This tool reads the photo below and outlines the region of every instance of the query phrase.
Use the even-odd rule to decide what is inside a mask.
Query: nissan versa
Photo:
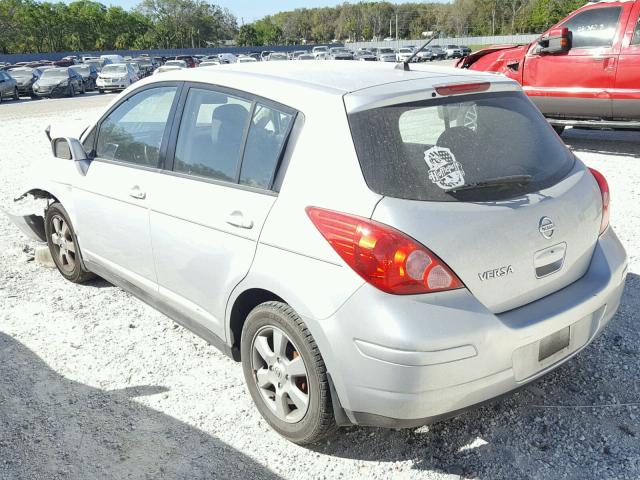
[[[140,81],[123,92],[79,139],[53,138],[53,157],[42,162],[43,178],[25,194],[46,199],[44,216],[15,217],[25,230],[45,241],[63,278],[80,283],[96,274],[134,294],[215,345],[242,364],[249,392],[266,421],[287,439],[300,444],[318,441],[339,425],[418,426],[452,414],[526,384],[557,367],[589,344],[604,328],[618,308],[627,270],[627,254],[609,223],[609,189],[604,176],[586,166],[569,151],[514,80],[485,73],[414,66],[399,69],[384,63],[269,62],[210,69],[177,70]]]

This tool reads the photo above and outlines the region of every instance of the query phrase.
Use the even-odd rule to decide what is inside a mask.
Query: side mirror
[[[539,50],[538,48],[538,53],[543,54],[559,54],[568,52],[572,46],[572,32],[566,27],[561,27],[559,28],[555,28],[551,30],[538,40]]]
[[[78,139],[62,137],[53,139],[51,143],[53,155],[57,158],[78,162],[88,160],[88,157],[82,145]]]
[[[67,160],[72,160],[75,164],[78,171],[81,175],[85,176],[91,163],[91,160],[85,151],[83,146],[78,139],[60,137],[52,140],[51,144],[53,153],[55,157]]]

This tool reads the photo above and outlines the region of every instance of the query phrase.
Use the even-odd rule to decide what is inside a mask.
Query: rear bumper
[[[426,424],[509,392],[549,372],[582,350],[602,331],[618,309],[627,271],[627,256],[613,230],[609,229],[599,240],[587,273],[575,283],[538,301],[498,315],[491,313],[465,289],[435,294],[403,297],[384,294],[367,284],[362,287],[330,318],[316,322],[308,320],[331,375],[339,402],[352,423],[388,427],[408,427]],[[564,329],[569,332],[568,346],[539,361],[540,341]]]

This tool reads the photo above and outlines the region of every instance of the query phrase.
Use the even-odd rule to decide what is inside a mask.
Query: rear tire
[[[302,320],[290,306],[281,302],[267,302],[256,307],[249,314],[243,328],[241,339],[241,355],[245,380],[256,407],[271,427],[288,440],[301,445],[318,442],[333,433],[336,429],[327,371],[319,350],[311,334]]]
[[[566,127],[565,126],[553,125],[552,126],[556,133],[560,136],[562,135]]]
[[[61,275],[66,279],[73,283],[82,283],[95,277],[93,273],[88,271],[83,268],[77,239],[74,230],[67,213],[60,203],[56,202],[49,206],[45,215],[45,232],[49,249],[53,260]]]

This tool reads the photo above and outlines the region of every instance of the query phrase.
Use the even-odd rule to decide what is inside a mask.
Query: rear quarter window
[[[466,96],[458,96],[371,109],[348,115],[358,158],[367,184],[376,193],[397,198],[427,201],[488,201],[505,199],[534,192],[553,185],[565,177],[573,167],[575,159],[534,106],[520,91]],[[512,185],[454,192],[451,188],[508,176],[525,176],[531,179],[526,185]]]

